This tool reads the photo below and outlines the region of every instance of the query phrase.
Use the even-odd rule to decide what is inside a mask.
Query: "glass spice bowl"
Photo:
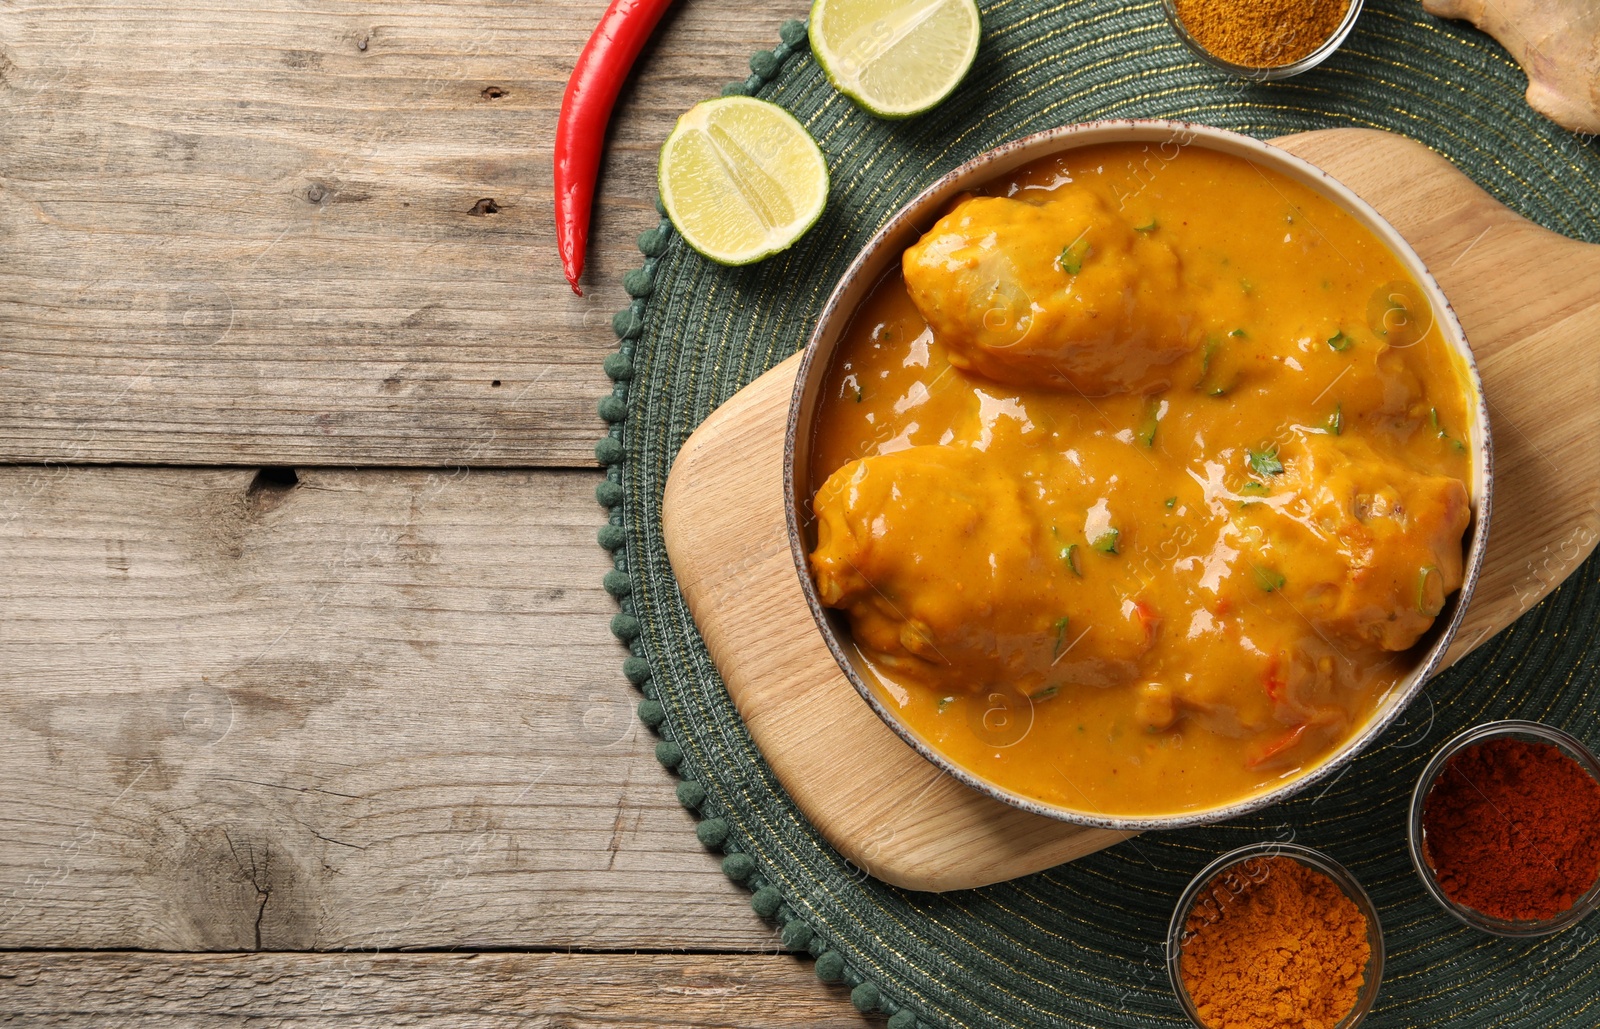
[[[1192,879],[1176,903],[1169,928],[1166,950],[1169,978],[1175,995],[1185,1015],[1198,1029],[1216,1029],[1203,1021],[1184,983],[1180,964],[1189,916],[1205,889],[1219,877],[1253,860],[1280,857],[1290,858],[1330,879],[1355,905],[1365,919],[1370,953],[1362,985],[1351,1010],[1333,1029],[1354,1029],[1362,1023],[1373,1006],[1379,992],[1385,960],[1384,938],[1378,912],[1366,891],[1343,865],[1319,851],[1292,843],[1262,842],[1245,846],[1223,854],[1205,867]]]
[[[1181,41],[1202,60],[1214,67],[1241,78],[1259,81],[1281,80],[1301,74],[1319,65],[1337,51],[1353,30],[1363,8],[1363,0],[1351,0],[1342,20],[1334,32],[1313,51],[1297,61],[1282,65],[1262,67],[1238,64],[1219,56],[1208,49],[1190,34],[1177,9],[1176,0],[1163,0],[1163,8],[1173,29]]]
[[[1560,729],[1537,722],[1518,720],[1503,720],[1482,724],[1464,731],[1442,745],[1420,774],[1412,795],[1408,829],[1408,841],[1412,863],[1426,890],[1444,910],[1468,926],[1502,937],[1532,937],[1552,934],[1575,924],[1600,906],[1600,878],[1566,910],[1547,919],[1513,921],[1492,916],[1452,900],[1441,887],[1426,856],[1423,814],[1427,796],[1450,758],[1466,749],[1493,739],[1506,737],[1554,745],[1583,768],[1590,777],[1600,781],[1600,760],[1579,740]]]

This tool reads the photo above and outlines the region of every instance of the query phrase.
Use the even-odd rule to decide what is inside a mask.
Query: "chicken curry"
[[[963,767],[1011,792],[1091,814],[1167,815],[1241,800],[1310,770],[1362,726],[1414,663],[1414,651],[1463,579],[1463,537],[1471,517],[1468,395],[1464,368],[1433,323],[1425,296],[1384,243],[1333,202],[1269,169],[1194,145],[1161,157],[1152,174],[1149,147],[1122,144],[1081,149],[1038,162],[954,203],[858,310],[830,370],[812,452],[814,539],[809,563],[823,604],[843,611],[880,696],[925,741]]]

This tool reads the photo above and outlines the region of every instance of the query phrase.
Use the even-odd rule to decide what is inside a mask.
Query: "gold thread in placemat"
[[[836,171],[830,209],[806,241],[762,266],[737,271],[710,266],[675,243],[655,262],[653,292],[635,303],[644,328],[625,340],[627,420],[613,430],[604,498],[620,513],[607,535],[632,582],[620,626],[636,654],[627,671],[662,708],[663,758],[693,787],[682,794],[725,833],[722,846],[749,859],[724,865],[758,888],[755,900],[819,959],[818,971],[843,978],[857,1004],[895,1012],[891,1026],[1178,1026],[1160,945],[1176,892],[1210,857],[1241,842],[1292,835],[1339,857],[1372,891],[1390,939],[1389,971],[1371,1026],[1538,1026],[1584,1023],[1600,990],[1600,953],[1595,934],[1511,946],[1456,925],[1420,895],[1403,852],[1403,801],[1429,750],[1457,728],[1486,718],[1522,715],[1580,727],[1600,723],[1594,682],[1599,651],[1586,630],[1600,614],[1599,565],[1593,562],[1542,607],[1429,687],[1434,715],[1422,704],[1319,798],[1307,797],[1227,826],[1147,837],[1025,880],[956,895],[912,895],[886,887],[844,864],[795,812],[746,735],[680,601],[662,550],[659,505],[668,467],[689,429],[752,378],[793,351],[845,263],[892,210],[957,162],[1025,132],[1105,116],[1187,117],[1265,136],[1340,125],[1386,128],[1416,137],[1449,157],[1512,208],[1554,229],[1600,241],[1600,154],[1525,108],[1522,74],[1486,36],[1423,16],[1411,0],[1372,0],[1347,45],[1320,69],[1281,84],[1239,84],[1203,67],[1170,37],[1155,2],[1123,7],[1110,0],[982,3],[987,37],[967,84],[934,114],[905,123],[878,122],[836,95],[803,52],[761,89],[809,124]],[[1560,961],[1561,976],[1529,977],[1544,960]]]

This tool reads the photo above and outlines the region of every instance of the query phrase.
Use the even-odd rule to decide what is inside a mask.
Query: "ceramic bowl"
[[[816,626],[849,681],[883,721],[921,755],[963,783],[998,800],[1030,812],[1078,824],[1123,831],[1178,828],[1228,820],[1284,800],[1337,772],[1384,731],[1405,709],[1440,665],[1463,617],[1480,572],[1487,539],[1492,481],[1492,453],[1487,408],[1472,353],[1450,304],[1414,249],[1367,203],[1313,164],[1253,138],[1208,126],[1161,120],[1121,120],[1081,124],[1047,131],[999,147],[969,161],[933,183],[881,227],[842,276],[820,314],[802,358],[789,412],[783,473],[789,538],[796,571]],[[811,447],[826,376],[852,315],[880,279],[934,222],[953,196],[1007,174],[1035,160],[1086,146],[1127,142],[1148,144],[1152,149],[1195,146],[1234,155],[1276,171],[1329,198],[1384,242],[1424,291],[1447,344],[1459,357],[1473,421],[1467,439],[1473,456],[1472,520],[1462,588],[1448,602],[1405,676],[1388,693],[1368,722],[1319,764],[1280,786],[1229,803],[1167,815],[1115,816],[1046,803],[1002,788],[954,762],[904,724],[870,684],[873,677],[851,641],[847,619],[821,605],[806,562],[813,538]]]

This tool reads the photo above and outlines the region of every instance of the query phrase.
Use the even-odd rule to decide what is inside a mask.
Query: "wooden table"
[[[0,1023],[32,1026],[221,1025],[860,1026],[845,997],[782,948],[698,842],[638,720],[608,621],[592,448],[622,273],[638,262],[633,239],[651,225],[655,151],[682,109],[746,73],[745,59],[806,6],[690,0],[668,19],[619,109],[595,221],[589,297],[574,298],[558,273],[551,217],[551,140],[565,77],[604,0],[215,0],[211,3],[9,0],[0,10],[0,579]]]

